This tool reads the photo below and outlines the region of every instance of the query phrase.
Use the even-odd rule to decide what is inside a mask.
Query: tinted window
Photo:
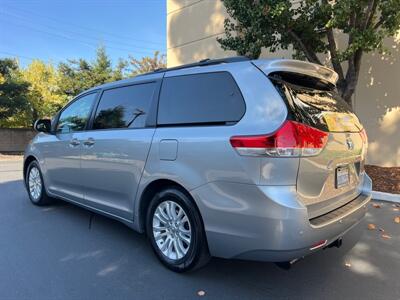
[[[68,133],[72,132],[81,131],[85,129],[86,124],[88,120],[92,105],[96,97],[96,93],[93,93],[82,97],[78,99],[71,104],[62,111],[58,121],[57,128],[57,133]]]
[[[130,127],[137,128],[145,127],[146,114],[148,113],[155,87],[155,83],[148,83],[142,84],[117,88],[104,91],[100,100],[93,125],[93,129],[122,128]]]
[[[234,80],[230,74],[226,72],[199,74],[165,78],[162,85],[158,115],[158,124],[162,125],[183,124],[220,123],[239,121],[245,112],[245,104],[240,91]]]
[[[339,131],[343,130],[344,126],[350,131],[354,130],[359,131],[362,127],[358,119],[352,111],[351,107],[339,96],[337,92],[333,91],[322,90],[314,89],[292,84],[279,80],[273,80],[273,82],[286,103],[288,107],[290,118],[299,122],[301,122],[320,129],[324,131]],[[350,124],[345,124],[345,121]],[[339,125],[342,128],[339,130]]]

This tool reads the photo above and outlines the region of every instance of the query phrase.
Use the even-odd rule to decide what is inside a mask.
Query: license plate
[[[347,166],[336,167],[336,188],[339,188],[345,186],[349,184],[349,167]]]

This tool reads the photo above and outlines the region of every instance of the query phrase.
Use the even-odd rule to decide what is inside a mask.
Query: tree
[[[236,50],[238,54],[258,58],[263,47],[274,53],[277,49],[287,49],[292,46],[294,53],[294,58],[306,59],[311,62],[321,64],[321,54],[327,55],[330,64],[339,76],[337,87],[340,94],[347,103],[351,104],[351,99],[357,85],[362,57],[364,53],[371,52],[377,50],[384,52],[383,40],[387,37],[393,36],[400,27],[400,0],[305,0],[301,1],[279,0],[222,0],[230,17],[226,19],[224,25],[226,37],[217,39],[224,50]],[[347,43],[343,49],[338,49],[337,34],[344,34],[347,38]],[[343,62],[348,64],[343,66]]]
[[[92,87],[91,78],[91,66],[86,60],[82,59],[74,60],[76,59],[71,59],[66,62],[61,62],[58,66],[58,70],[62,79],[61,82],[60,88],[65,95],[70,99],[86,89]]]
[[[163,53],[161,56],[159,51],[155,51],[153,57],[144,57],[140,60],[138,60],[132,57],[130,57],[130,64],[132,65],[133,69],[132,73],[130,74],[133,76],[144,73],[151,72],[158,69],[166,68],[166,57]]]
[[[30,122],[32,123],[39,118],[52,116],[67,102],[67,98],[60,90],[61,77],[55,68],[51,64],[47,64],[39,60],[34,60],[21,72],[24,80],[30,84],[27,95],[30,108],[32,113]]]
[[[97,49],[97,53],[95,62],[92,64],[91,73],[92,78],[91,79],[93,83],[93,86],[111,81],[112,81],[112,71],[113,73],[111,60],[108,56],[104,47],[102,46]]]
[[[29,84],[22,79],[17,61],[13,59],[0,59],[0,127],[22,127],[28,125],[24,117],[29,106],[27,96]]]
[[[71,98],[85,90],[104,83],[116,80],[119,75],[123,76],[123,63],[120,63],[117,69],[122,68],[118,72],[113,71],[111,61],[106,52],[105,47],[98,47],[96,58],[94,62],[89,62],[85,59],[71,60],[59,64],[58,68],[61,78],[61,85],[60,87],[64,94]]]
[[[112,73],[112,81],[122,80],[123,79],[127,77],[126,72],[127,71],[126,69],[128,65],[127,61],[123,59],[120,58],[115,68]]]
[[[56,67],[50,63],[45,63],[39,60],[33,60],[25,69],[21,69],[15,59],[0,59],[0,127],[30,127],[36,119],[43,117],[51,117],[69,100],[85,90],[104,83],[123,79],[127,77],[166,66],[165,55],[160,55],[156,51],[153,57],[145,57],[139,61],[130,56],[130,62],[120,58],[114,67],[104,47],[98,47],[94,62],[80,58],[63,62]],[[134,71],[128,69],[129,64],[133,65]],[[117,123],[118,119],[113,121]]]

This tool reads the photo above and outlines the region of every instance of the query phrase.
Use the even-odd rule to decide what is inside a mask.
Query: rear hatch
[[[349,202],[359,195],[362,178],[364,160],[366,149],[366,135],[358,119],[349,106],[340,97],[335,91],[333,84],[308,75],[284,72],[278,72],[269,73],[270,78],[286,103],[288,108],[288,118],[295,121],[320,130],[327,133],[326,143],[321,152],[314,156],[302,156],[300,160],[297,181],[297,191],[299,199],[307,206],[310,219],[331,211]]]

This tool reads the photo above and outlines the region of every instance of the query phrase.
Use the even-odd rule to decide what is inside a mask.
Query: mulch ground
[[[373,165],[365,165],[365,169],[368,175],[372,178],[373,190],[378,191],[390,193],[400,194],[400,167],[381,167]]]

